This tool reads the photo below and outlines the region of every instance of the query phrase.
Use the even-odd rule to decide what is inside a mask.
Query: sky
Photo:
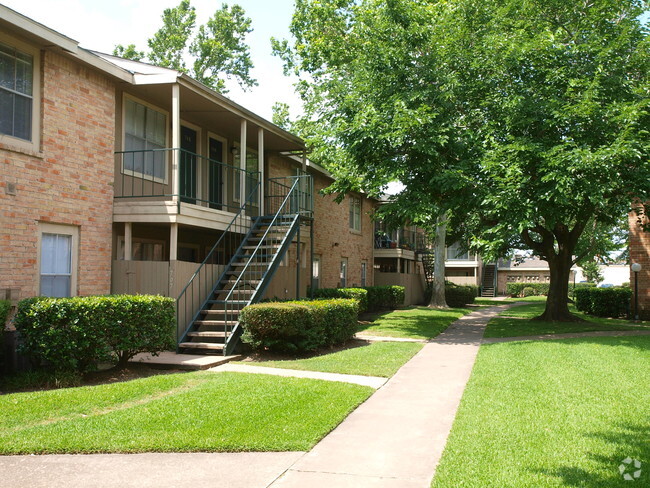
[[[162,25],[161,15],[164,9],[177,6],[181,0],[0,0],[2,4],[75,40],[84,48],[111,54],[116,44],[127,45],[133,43],[140,51],[147,48],[146,42]],[[290,104],[292,116],[301,112],[300,99],[295,95],[292,84],[297,80],[283,76],[281,59],[271,55],[270,37],[289,38],[289,28],[295,0],[229,0],[229,4],[237,3],[242,6],[252,21],[253,32],[248,35],[247,41],[250,46],[254,68],[251,74],[260,84],[247,92],[242,91],[236,83],[229,84],[229,98],[268,120],[272,118],[272,106],[276,101]],[[197,12],[197,25],[203,24],[222,4],[222,0],[190,0]]]

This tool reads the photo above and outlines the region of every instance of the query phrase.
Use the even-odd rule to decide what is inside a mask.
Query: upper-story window
[[[33,141],[32,123],[34,99],[34,56],[1,42],[0,43],[0,133],[9,136],[28,141]]]
[[[350,206],[349,211],[349,225],[350,229],[361,232],[361,198],[356,196],[349,196],[349,203]]]
[[[124,173],[164,181],[166,176],[166,155],[164,150],[166,146],[166,115],[158,110],[135,101],[129,98],[125,98],[125,110]]]

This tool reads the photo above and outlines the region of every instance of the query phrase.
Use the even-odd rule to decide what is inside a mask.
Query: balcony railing
[[[119,171],[115,186],[115,198],[134,198],[168,200],[176,198],[178,202],[188,203],[237,214],[241,206],[241,178],[245,183],[244,194],[248,195],[253,192],[251,203],[247,205],[246,214],[250,216],[258,216],[260,195],[256,189],[260,180],[260,172],[244,170],[182,149],[167,148],[131,151],[120,151],[115,153],[119,167]],[[170,167],[174,158],[176,152],[179,168],[179,193],[174,193],[172,185]]]
[[[375,237],[375,249],[400,249],[416,251],[420,251],[431,248],[431,244],[429,238],[424,232],[417,230],[410,230],[402,228],[397,230],[389,231],[384,230],[381,226],[376,226]]]

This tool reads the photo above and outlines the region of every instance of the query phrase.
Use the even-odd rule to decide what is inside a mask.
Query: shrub
[[[249,343],[255,349],[266,349],[279,352],[306,352],[344,342],[352,337],[356,331],[358,310],[358,302],[354,299],[332,299],[328,300],[300,301],[277,303],[261,303],[245,307],[240,316],[240,320],[244,330],[243,341]]]
[[[478,293],[478,287],[470,285],[457,285],[451,282],[445,282],[445,298],[448,306],[455,308],[474,303],[476,297]]]
[[[575,283],[574,285],[570,285],[569,288],[569,295],[574,299],[576,299],[575,291],[579,288],[595,288],[598,286],[594,283],[584,282],[582,283]]]
[[[4,370],[4,326],[10,311],[11,307],[11,302],[7,300],[0,300],[0,371]]]
[[[368,290],[361,288],[320,288],[313,290],[313,299],[334,299],[338,298],[347,299],[354,299],[358,301],[359,305],[359,313],[364,312],[368,309]]]
[[[64,298],[36,297],[20,301],[14,323],[22,339],[21,352],[40,362],[49,364],[53,369],[85,372],[94,368],[98,362],[112,361],[122,366],[138,352],[156,353],[175,346],[174,335],[175,324],[174,301],[170,298],[155,296],[137,296],[117,295]]]
[[[386,286],[373,286],[364,288],[367,292],[367,311],[377,311],[383,309],[394,309],[401,305],[403,305],[405,297],[405,289],[403,286],[390,285]]]
[[[524,287],[521,293],[522,296],[524,297],[535,296],[537,295],[537,291],[532,287],[526,286],[528,287]]]
[[[587,287],[581,287],[575,289],[576,305],[577,309],[588,314],[603,317],[619,317],[628,315],[632,293],[631,288],[621,287],[603,288]]]

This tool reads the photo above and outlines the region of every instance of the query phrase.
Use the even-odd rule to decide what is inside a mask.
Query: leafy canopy
[[[196,12],[189,0],[182,0],[177,7],[165,9],[162,16],[163,25],[148,41],[148,52],[138,51],[135,45],[117,45],[113,53],[118,56],[139,61],[145,60],[155,65],[174,69],[188,74],[205,85],[222,93],[228,93],[225,84],[226,79],[234,78],[244,90],[258,84],[250,75],[250,71],[253,67],[249,47],[245,41],[245,36],[252,31],[250,18],[246,17],[244,9],[236,3],[231,7],[224,3],[204,25],[196,26]],[[186,60],[193,59],[190,68],[186,64]]]

